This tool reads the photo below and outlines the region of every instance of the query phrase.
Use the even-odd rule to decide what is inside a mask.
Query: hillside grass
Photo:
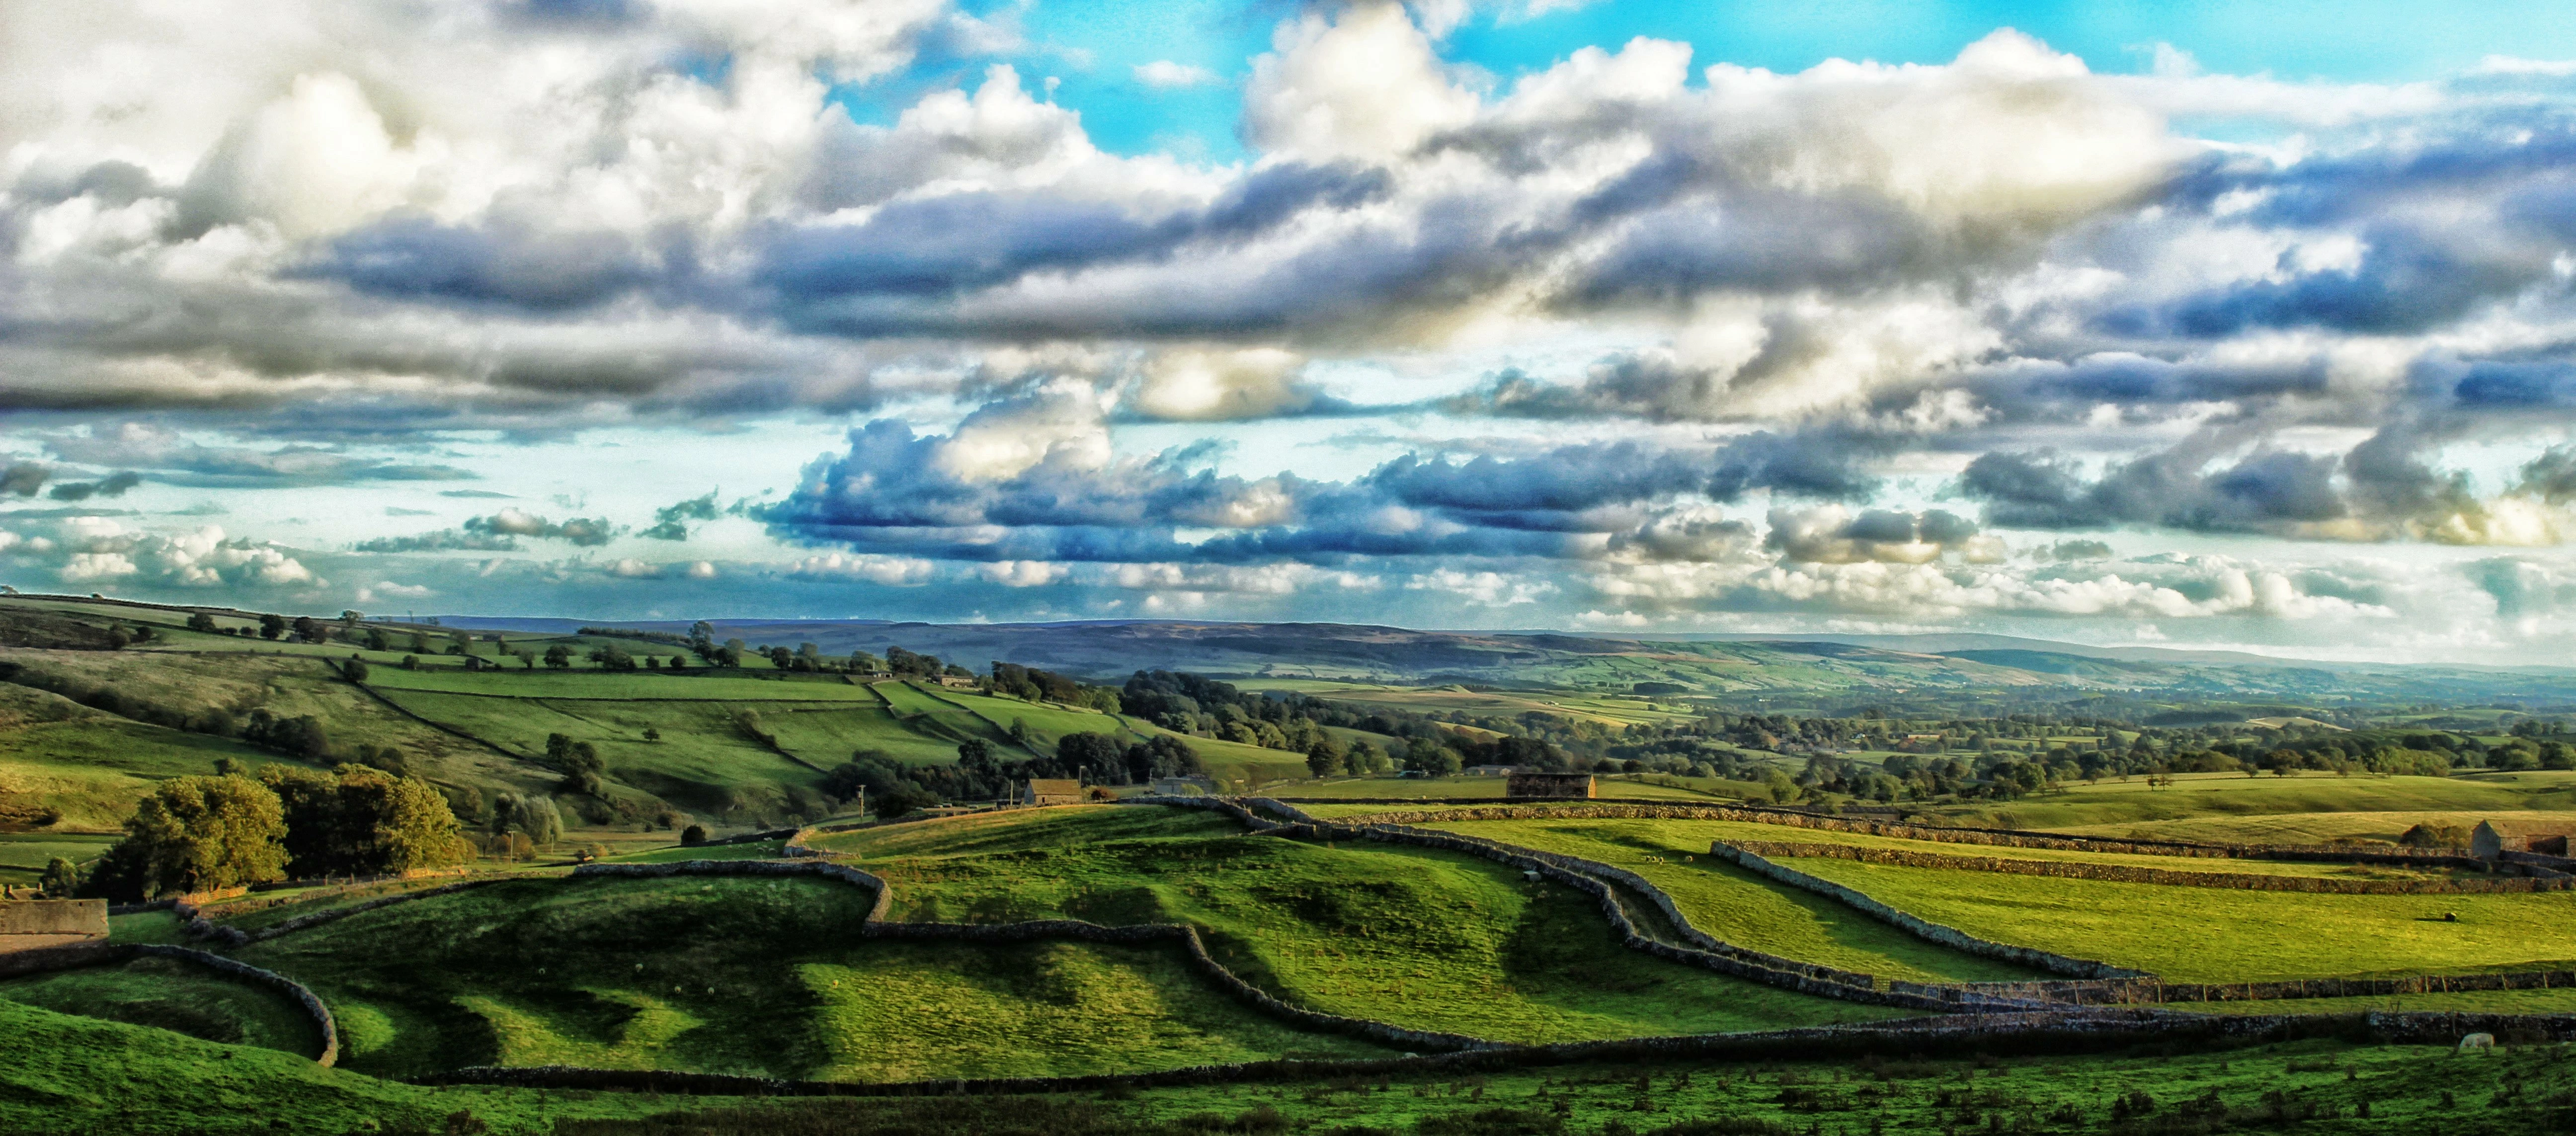
[[[2167,821],[2076,826],[2055,830],[2071,834],[2227,844],[2319,845],[2343,839],[2395,843],[2408,828],[2421,824],[2470,830],[2483,821],[2510,838],[2576,832],[2576,816],[2559,810],[2508,810],[2492,811],[2408,810],[2384,812],[2301,813],[2209,816]]]
[[[90,834],[43,831],[28,833],[0,833],[0,885],[31,886],[38,882],[51,859],[60,857],[85,865],[99,857],[121,837],[116,834]]]
[[[1929,811],[1946,818],[2021,828],[2068,829],[2211,818],[2359,812],[2465,812],[2576,809],[2576,775],[2520,775],[2512,782],[2479,777],[2339,776],[2327,773],[2309,773],[2290,777],[2201,774],[2178,775],[2170,788],[2150,787],[2145,777],[2065,785],[2062,791],[2024,798],[2008,804],[1946,807]]]
[[[276,992],[179,960],[140,958],[120,965],[84,968],[0,981],[0,999],[64,1013],[166,1029],[208,1041],[255,1046],[310,1057],[320,1051],[319,1031],[295,1004]]]
[[[821,1000],[816,1028],[831,1059],[813,1074],[823,1079],[885,1081],[953,1077],[1059,1076],[1279,1058],[1336,1059],[1395,1055],[1381,1046],[1336,1035],[1304,1032],[1256,1014],[1211,990],[1177,950],[1060,942],[978,946],[930,942],[868,944],[843,961],[805,963],[798,973]]]
[[[838,676],[784,675],[768,678],[742,677],[698,667],[686,672],[521,670],[475,672],[450,669],[407,670],[390,666],[371,671],[369,684],[390,689],[504,697],[627,701],[818,702],[871,702],[868,691],[841,681]]]
[[[867,861],[892,858],[932,858],[1012,853],[1150,838],[1223,836],[1243,832],[1239,824],[1220,814],[1203,810],[1135,805],[1076,805],[1002,811],[872,826],[843,833],[822,834],[809,839],[809,846]]]
[[[1448,822],[1422,826],[1607,863],[1636,872],[1667,892],[1695,926],[1725,942],[1794,959],[1908,981],[2009,981],[2048,977],[2038,971],[1952,950],[1920,940],[1826,897],[1781,885],[1708,855],[1708,822],[1568,818],[1563,820]],[[1797,832],[1756,825],[1740,827]]]
[[[891,883],[894,919],[984,922],[1070,917],[1112,924],[1186,922],[1201,928],[1213,952],[1232,969],[1295,1005],[1431,1030],[1529,1042],[1768,1028],[1889,1017],[1889,1011],[1804,996],[1658,960],[1620,945],[1592,900],[1559,885],[1524,883],[1518,872],[1472,857],[1403,846],[1314,844],[1210,830],[1207,814],[1158,817],[1144,806],[1035,810],[877,830],[847,844],[872,850],[861,862]],[[1011,836],[1022,815],[1039,830],[1022,839]],[[960,855],[941,835],[976,850]],[[1093,840],[1068,839],[1094,824]]]
[[[1917,840],[1843,831],[1746,822],[1683,819],[1643,820],[1567,818],[1562,821],[1483,821],[1433,825],[1510,841],[1507,832],[1555,829],[1569,832],[1598,831],[1603,839],[1660,854],[1706,855],[1712,841],[1826,844],[1961,857],[2058,862],[2177,871],[2269,876],[2419,881],[2490,877],[2484,872],[2358,864],[2111,853]]]
[[[1694,1062],[1581,1064],[1463,1076],[1445,1070],[1303,1083],[1176,1086],[1124,1094],[949,1096],[813,1100],[413,1087],[253,1047],[215,1045],[164,1031],[76,1017],[0,1001],[0,1130],[28,1136],[473,1131],[564,1136],[842,1136],[938,1133],[1045,1133],[1051,1136],[1180,1136],[1220,1131],[1413,1132],[1433,1134],[1632,1131],[1772,1133],[1863,1128],[1862,1115],[1893,1131],[1928,1131],[2072,1111],[2058,1131],[2107,1131],[2109,1100],[2145,1092],[2159,1105],[2153,1118],[2193,1113],[2187,1102],[2213,1098],[2259,1128],[2263,1095],[2332,1107],[2344,1119],[2308,1121],[2299,1129],[2434,1136],[2543,1119],[2511,1102],[2543,1099],[2567,1084],[2565,1046],[2534,1046],[2456,1057],[2445,1047],[2354,1046],[2325,1040],[2201,1051],[1896,1061],[1770,1063],[1758,1067]],[[2366,1100],[2373,1118],[2355,1117]]]
[[[97,1133],[222,1134],[384,1131],[402,1126],[421,1133],[446,1131],[448,1118],[463,1112],[498,1133],[538,1133],[550,1130],[555,1118],[634,1118],[670,1108],[670,1102],[632,1094],[552,1094],[523,1090],[427,1089],[316,1065],[307,1057],[257,1046],[210,1043],[180,1033],[67,1014],[0,998],[0,1130],[25,1136],[90,1136]]]
[[[866,893],[845,884],[809,878],[515,881],[388,907],[241,949],[240,958],[294,975],[324,995],[341,1019],[345,1067],[393,1077],[473,1064],[554,1064],[748,1073],[787,1077],[949,1076],[982,1071],[1104,1072],[1285,1055],[1350,1055],[1375,1049],[1282,1028],[1206,986],[1168,951],[862,940]],[[1010,1013],[1044,1015],[1045,1028],[1009,1022]]]
[[[1499,799],[1507,796],[1507,779],[1499,776],[1461,776],[1422,778],[1377,777],[1312,780],[1268,787],[1262,794],[1296,801],[1311,798],[1361,798],[1419,801],[1428,807],[1459,798]],[[1740,803],[1740,797],[1723,791],[1723,787],[1742,784],[1708,779],[1621,774],[1600,776],[1595,786],[1599,799],[1668,801],[1683,804],[1728,805]],[[1369,805],[1375,811],[1387,811],[1409,807],[1405,805]],[[1314,809],[1302,804],[1298,806],[1312,813]]]
[[[441,784],[537,791],[552,779],[526,765],[412,719],[339,678],[319,659],[262,655],[217,656],[143,651],[62,651],[0,648],[0,659],[89,686],[111,688],[131,698],[192,715],[221,707],[243,716],[258,708],[280,717],[320,717],[334,749],[346,754],[361,746],[390,746],[402,751],[417,773]],[[62,827],[109,828],[121,823],[153,782],[166,777],[210,773],[217,757],[233,757],[253,766],[289,759],[224,738],[161,727],[80,707],[52,694],[14,685],[0,685],[0,788],[15,791],[22,782],[66,814]]]
[[[1780,863],[1848,886],[1909,913],[1981,937],[2146,970],[2173,981],[2232,982],[2329,977],[2440,974],[2576,967],[2576,893],[2411,895],[2338,895],[2225,890],[1888,866],[1825,858],[1791,858]]]
[[[904,762],[918,764],[954,763],[957,759],[957,742],[944,737],[927,735],[906,725],[881,706],[870,704],[842,706],[799,704],[783,713],[763,709],[762,726],[776,735],[782,748],[828,769],[850,759],[855,752],[870,749]]]

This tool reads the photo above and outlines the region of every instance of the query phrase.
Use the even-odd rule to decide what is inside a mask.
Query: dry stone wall
[[[1969,953],[2079,978],[2154,978],[2149,973],[2035,949],[1990,941],[1906,913],[1850,888],[1775,863],[1759,855],[1722,842],[1712,843],[1711,854],[1777,881],[1834,898],[1862,912],[1927,941]]]
[[[1285,1060],[1199,1066],[1142,1073],[1046,1078],[951,1079],[887,1083],[807,1081],[674,1072],[546,1067],[477,1067],[417,1078],[416,1083],[693,1094],[840,1097],[1061,1093],[1190,1085],[1318,1080],[1337,1077],[1498,1072],[1587,1062],[1674,1059],[1745,1062],[1814,1061],[1864,1057],[1924,1058],[2117,1051],[2148,1044],[2222,1049],[2320,1037],[2376,1044],[2451,1045],[2467,1033],[2520,1034],[2558,1041],[2576,1039],[2576,1016],[2375,1012],[2334,1015],[2213,1015],[2134,1011],[2061,1011],[1919,1019],[1880,1024],[1523,1046],[1397,1058],[1326,1061]]]

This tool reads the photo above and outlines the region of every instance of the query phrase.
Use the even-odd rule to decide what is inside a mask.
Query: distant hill
[[[1459,632],[1323,623],[1118,620],[1041,623],[939,624],[870,620],[712,620],[721,639],[790,646],[810,642],[829,655],[901,646],[979,669],[1000,659],[1112,681],[1138,669],[1186,670],[1220,677],[1335,679],[1401,684],[1551,687],[1626,692],[1644,688],[1765,710],[1821,709],[1862,705],[1945,708],[1945,714],[2090,701],[2146,710],[2170,702],[2327,706],[2411,702],[2576,705],[2576,670],[2339,663],[2145,647],[2105,648],[1995,635],[1757,637],[1709,635],[1624,637],[1551,631]],[[691,622],[446,617],[446,626],[558,634],[590,625],[685,633]]]

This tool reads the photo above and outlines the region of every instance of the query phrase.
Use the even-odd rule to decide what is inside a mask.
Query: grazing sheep
[[[2457,1051],[2463,1053],[2475,1050],[2491,1050],[2495,1045],[2495,1037],[2490,1033],[2479,1032],[2467,1034],[2461,1039]]]

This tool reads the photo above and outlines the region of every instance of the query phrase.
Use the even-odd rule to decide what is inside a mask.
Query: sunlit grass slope
[[[203,1040],[255,1046],[310,1057],[319,1051],[319,1032],[299,1008],[275,992],[182,961],[144,958],[120,965],[53,972],[0,982],[0,998],[60,1012],[173,1030]]]
[[[294,975],[320,991],[340,1016],[346,1067],[393,1076],[473,1064],[551,1064],[843,1077],[1100,1072],[1274,1056],[1376,1053],[1358,1042],[1290,1030],[1235,1003],[1177,964],[1175,952],[1068,945],[909,944],[861,939],[865,893],[821,879],[677,878],[672,880],[520,881],[388,907],[243,949],[241,958]],[[1015,1027],[986,1015],[1025,1002],[1015,1013],[1045,1017],[1044,1029]]]
[[[1425,826],[1608,863],[1634,871],[1666,890],[1697,927],[1726,942],[1795,959],[1910,981],[2004,981],[2047,976],[2027,969],[1944,948],[1913,937],[1826,897],[1780,885],[1708,856],[1710,824],[1704,822],[1570,819],[1559,820],[1451,822]],[[1743,824],[1772,839],[1794,839],[1802,830]]]
[[[2121,826],[2151,826],[2157,822],[2200,821],[2199,832],[2224,833],[2228,827],[2216,822],[2238,818],[2357,813],[2576,809],[2576,774],[2525,774],[2490,777],[2341,776],[2311,773],[2290,777],[2207,774],[2179,775],[2171,787],[2152,787],[2144,777],[2067,785],[2063,790],[1999,805],[1961,806],[1937,811],[1950,816],[2013,827],[2126,831]]]
[[[2465,895],[2333,895],[2177,887],[1877,865],[1839,859],[1796,858],[1784,864],[1849,886],[1913,914],[1978,936],[2149,970],[2174,981],[2229,982],[2342,976],[2450,973],[2576,966],[2576,893]]]
[[[1318,845],[1214,829],[1205,815],[1137,806],[1041,811],[904,826],[843,842],[867,853],[862,863],[892,883],[898,919],[992,922],[1071,916],[1105,923],[1186,922],[1200,927],[1226,965],[1293,1003],[1325,1011],[1504,1040],[1539,1041],[1754,1029],[1886,1016],[1886,1011],[1795,994],[1652,958],[1622,947],[1591,900],[1559,885],[1525,883],[1517,872],[1479,859],[1423,849],[1377,844]],[[1010,834],[1023,816],[1034,829],[1024,840]],[[1094,824],[1093,841],[1073,839]]]

